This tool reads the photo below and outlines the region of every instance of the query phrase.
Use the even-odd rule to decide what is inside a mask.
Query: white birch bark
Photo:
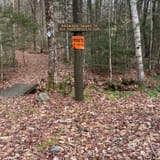
[[[143,63],[142,52],[141,39],[140,26],[138,14],[137,9],[137,0],[130,0],[131,12],[133,26],[134,32],[134,37],[135,45],[136,55],[137,67],[137,71],[138,81],[141,85],[142,84],[144,83],[144,72]]]

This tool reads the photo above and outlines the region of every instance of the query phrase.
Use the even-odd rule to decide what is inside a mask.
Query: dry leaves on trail
[[[160,100],[157,98],[148,98],[145,94],[138,92],[134,92],[134,94],[128,97],[123,98],[109,99],[108,95],[94,90],[90,90],[90,96],[85,102],[75,102],[71,96],[63,97],[57,93],[49,92],[50,100],[45,103],[41,103],[36,100],[36,94],[21,97],[7,98],[0,98],[0,159],[5,160],[11,159],[18,160],[54,160],[85,160],[94,160],[98,159],[103,160],[134,160],[132,159],[141,160],[160,160],[160,154]],[[10,79],[8,83],[13,84],[16,82],[32,82],[37,83],[45,74],[47,70],[47,55],[30,54],[26,53],[27,62],[29,65],[19,67],[14,75],[10,74]],[[64,68],[60,73],[65,73]]]

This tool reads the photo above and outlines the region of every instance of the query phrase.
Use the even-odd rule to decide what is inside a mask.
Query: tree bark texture
[[[138,75],[137,73],[138,77],[138,82],[141,84],[145,83],[144,82],[144,72],[143,65],[142,52],[141,39],[140,26],[138,14],[137,9],[137,1],[135,0],[130,0],[131,12],[133,26],[134,32],[134,38],[136,53],[137,69]]]
[[[47,34],[48,40],[48,44],[49,60],[48,77],[48,86],[49,90],[50,88],[54,88],[54,84],[57,83],[57,51],[56,42],[55,31],[55,27],[54,10],[54,4],[52,0],[45,0],[45,6],[46,20]]]

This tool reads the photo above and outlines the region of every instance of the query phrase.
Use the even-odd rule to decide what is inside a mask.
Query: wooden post
[[[73,19],[74,23],[72,24],[68,24],[66,23],[62,24],[58,24],[59,33],[60,32],[71,32],[73,33],[72,42],[72,47],[74,50],[74,72],[75,90],[75,100],[76,100],[80,101],[84,99],[83,90],[84,90],[83,77],[84,57],[83,51],[84,47],[84,36],[81,34],[84,32],[98,31],[101,29],[95,24],[83,24],[82,21],[82,11],[81,12],[79,8],[80,6],[81,10],[82,10],[82,1],[80,4],[80,0],[77,1],[73,0]],[[78,3],[78,7],[77,5]]]
[[[65,24],[58,24],[59,33],[60,32],[72,32],[73,34],[72,41],[72,47],[74,50],[74,70],[75,92],[75,100],[80,101],[82,101],[84,98],[83,92],[84,90],[83,74],[84,60],[84,56],[83,52],[84,48],[84,36],[81,34],[84,32],[94,31],[98,31],[101,29],[95,24],[83,24],[82,21],[82,17],[83,0],[72,0],[73,6],[73,23],[71,24],[63,23]]]
[[[83,81],[83,50],[79,49],[74,49],[74,72],[75,88],[75,100],[80,101],[82,101],[84,99],[83,90],[84,86]],[[72,1],[73,3],[73,23],[77,24],[81,24],[82,22],[82,0],[74,0]],[[74,36],[82,36],[82,32],[78,31],[75,31],[74,34]]]

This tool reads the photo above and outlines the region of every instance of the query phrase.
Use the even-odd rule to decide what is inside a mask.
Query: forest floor
[[[87,82],[85,92],[85,101],[80,102],[76,102],[71,95],[62,96],[61,94],[55,91],[48,92],[49,97],[49,101],[42,103],[37,100],[38,91],[36,93],[25,96],[9,98],[0,97],[0,160],[160,160],[160,96],[150,96],[143,91],[116,92],[101,91],[101,85],[102,85],[100,80],[105,78],[94,73],[88,72],[86,75]],[[3,88],[10,86],[16,83],[38,83],[42,89],[47,75],[47,63],[48,57],[44,54],[33,54],[26,52],[25,55],[26,64],[24,65],[22,53],[17,52],[16,57],[17,55],[18,64],[15,71],[9,71],[5,74],[8,80],[0,82],[0,87]],[[74,72],[69,70],[62,65],[59,73],[62,76]]]

